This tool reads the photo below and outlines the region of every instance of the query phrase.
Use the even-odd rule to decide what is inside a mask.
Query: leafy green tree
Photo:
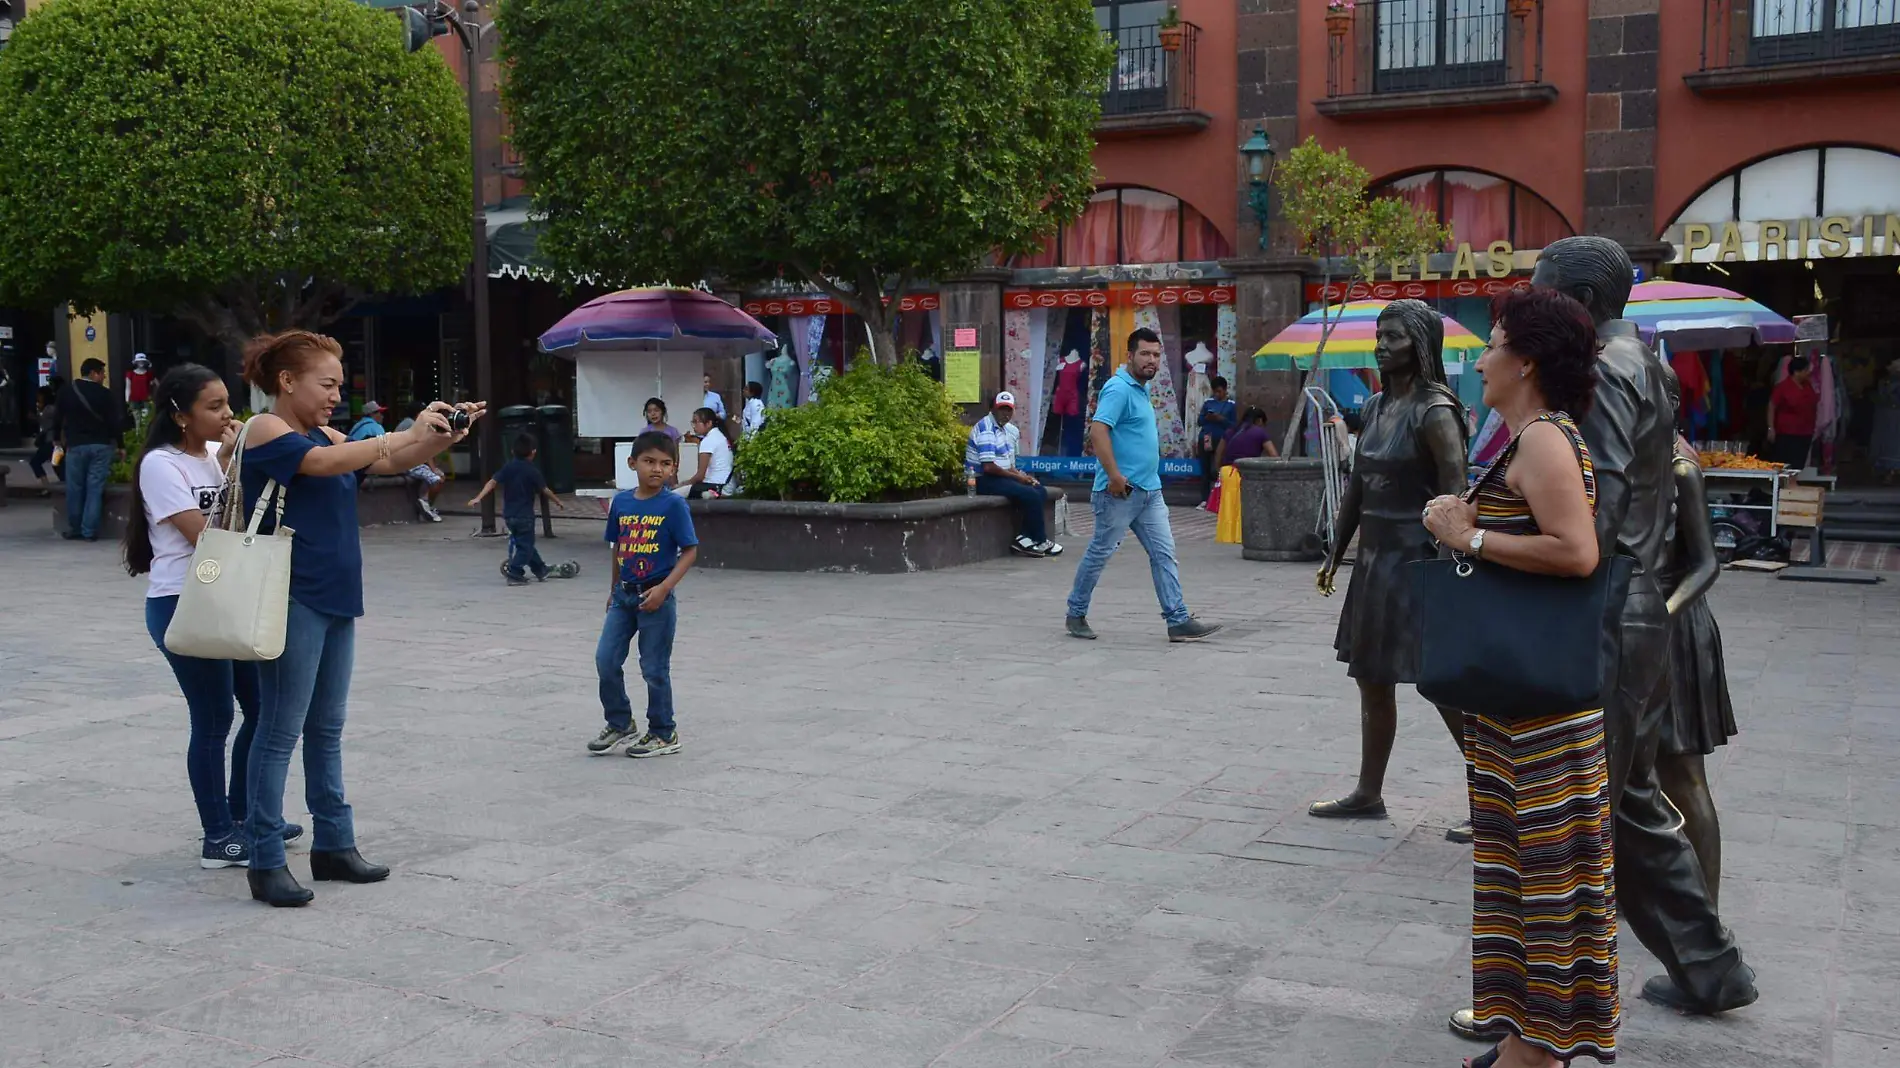
[[[57,0],[21,21],[0,59],[0,263],[0,301],[11,304],[70,302],[82,313],[100,308],[170,312],[233,348],[264,329],[322,327],[367,293],[417,293],[452,283],[465,272],[470,257],[468,122],[455,77],[433,50],[406,54],[401,20],[346,0]]]
[[[1113,56],[1086,0],[510,0],[498,16],[514,142],[547,223],[540,243],[545,254],[566,272],[618,282],[718,280],[744,286],[792,275],[840,300],[870,326],[878,361],[894,363],[893,297],[914,280],[949,276],[979,265],[988,255],[1025,252],[1082,211],[1093,188],[1093,130]]]
[[[1395,197],[1376,197],[1369,195],[1370,172],[1351,159],[1344,148],[1328,152],[1311,135],[1276,166],[1274,180],[1299,252],[1319,260],[1324,293],[1337,276],[1346,280],[1348,292],[1354,282],[1372,282],[1381,268],[1440,250],[1450,238],[1450,231],[1438,221],[1435,213]],[[1309,384],[1323,362],[1325,347],[1339,323],[1347,301],[1323,305],[1319,349],[1302,385]],[[1280,454],[1291,456],[1306,403],[1302,387]]]

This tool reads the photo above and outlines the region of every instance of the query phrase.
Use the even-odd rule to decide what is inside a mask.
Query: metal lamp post
[[[1263,125],[1257,125],[1252,136],[1238,149],[1246,162],[1249,177],[1250,193],[1249,205],[1259,230],[1259,248],[1264,251],[1271,249],[1270,230],[1271,198],[1270,180],[1275,150]]]

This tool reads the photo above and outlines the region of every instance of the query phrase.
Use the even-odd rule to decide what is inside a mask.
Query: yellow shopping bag
[[[1241,531],[1241,478],[1236,466],[1228,465],[1221,469],[1220,499],[1215,540],[1220,543],[1240,544],[1242,540]]]

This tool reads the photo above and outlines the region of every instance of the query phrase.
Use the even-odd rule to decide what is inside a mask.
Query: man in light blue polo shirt
[[[1199,641],[1217,632],[1221,625],[1202,623],[1188,612],[1179,580],[1174,542],[1162,490],[1157,420],[1147,386],[1159,370],[1162,353],[1160,339],[1154,331],[1142,327],[1129,335],[1127,362],[1103,387],[1089,429],[1091,445],[1100,466],[1093,488],[1094,533],[1080,563],[1068,601],[1066,627],[1072,637],[1092,640],[1096,637],[1087,620],[1088,605],[1104,567],[1131,528],[1149,556],[1153,581],[1172,642]]]

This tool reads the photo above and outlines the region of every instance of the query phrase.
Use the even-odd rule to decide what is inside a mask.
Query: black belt
[[[617,583],[617,587],[622,594],[637,595],[642,594],[664,583],[669,576],[661,576],[647,580],[630,582],[622,581]]]

